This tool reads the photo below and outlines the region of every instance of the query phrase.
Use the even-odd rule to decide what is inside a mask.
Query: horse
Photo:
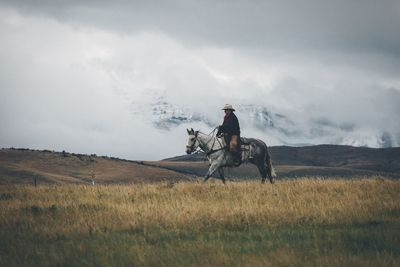
[[[206,134],[199,131],[194,131],[192,127],[192,130],[186,129],[189,136],[186,147],[186,153],[191,154],[199,148],[205,153],[209,162],[210,166],[204,179],[204,183],[217,171],[221,180],[225,185],[224,168],[227,167],[238,167],[234,165],[234,161],[231,155],[227,149],[226,143],[224,137],[216,137],[210,134]],[[257,166],[261,177],[261,182],[265,183],[267,175],[271,184],[273,183],[273,179],[276,175],[272,164],[270,155],[266,144],[260,140],[252,138],[241,138],[241,150],[242,162],[249,162]]]

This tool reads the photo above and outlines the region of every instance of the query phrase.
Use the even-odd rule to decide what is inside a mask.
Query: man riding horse
[[[225,113],[223,124],[218,127],[218,131],[217,136],[224,136],[226,143],[226,148],[229,152],[233,160],[234,166],[239,166],[241,163],[241,155],[240,132],[240,128],[239,124],[238,119],[234,113],[235,109],[230,104],[226,104],[223,109]]]
[[[225,114],[224,120],[222,125],[218,127],[217,136],[203,133],[200,131],[194,131],[193,128],[187,129],[188,139],[186,146],[186,153],[191,154],[199,148],[206,154],[210,165],[204,180],[207,181],[216,171],[219,175],[219,177],[225,184],[224,171],[225,167],[239,166],[242,161],[256,165],[262,178],[261,182],[264,183],[267,176],[272,184],[273,179],[276,175],[272,165],[272,161],[266,144],[261,140],[253,138],[246,138],[240,139],[240,129],[238,120],[236,116],[233,112],[235,111],[232,105],[226,104],[224,108]],[[225,144],[221,140],[220,136],[224,136]],[[243,153],[241,146],[243,141]]]

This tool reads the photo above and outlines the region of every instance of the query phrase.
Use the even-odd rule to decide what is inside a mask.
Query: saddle
[[[242,137],[240,138],[241,140],[241,144],[244,145],[250,145],[253,139],[249,138]]]
[[[253,159],[256,148],[254,143],[255,139],[251,138],[249,138],[241,137],[241,157],[243,162]]]

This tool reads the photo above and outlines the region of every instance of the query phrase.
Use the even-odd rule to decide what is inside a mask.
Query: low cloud
[[[398,51],[399,37],[391,25],[380,31],[387,22],[396,22],[397,18],[383,4],[379,6],[387,16],[377,15],[369,21],[352,6],[348,11],[340,4],[332,4],[337,11],[344,10],[342,22],[328,16],[320,25],[313,23],[325,13],[323,7],[315,2],[316,18],[304,18],[312,12],[301,6],[299,13],[286,11],[286,5],[271,2],[269,7],[284,16],[261,16],[258,10],[266,7],[241,2],[231,5],[223,2],[212,7],[215,12],[207,16],[211,3],[203,2],[197,11],[198,19],[193,18],[193,6],[187,4],[167,6],[164,13],[158,5],[133,3],[121,8],[104,2],[95,7],[89,2],[65,2],[61,8],[49,2],[38,2],[35,6],[23,1],[14,2],[4,1],[0,5],[0,31],[2,38],[0,45],[0,146],[63,150],[82,153],[94,153],[134,159],[158,159],[181,154],[184,150],[186,135],[185,127],[201,129],[206,132],[222,122],[222,106],[227,102],[239,107],[250,105],[267,109],[282,124],[275,129],[264,128],[251,122],[252,118],[238,110],[244,135],[263,138],[273,145],[335,142],[346,144],[380,146],[380,135],[386,145],[400,145],[400,123],[396,116],[400,113],[400,90]],[[186,123],[177,123],[174,127],[154,128],[155,115],[153,109],[157,101],[164,101],[179,114],[196,114],[197,118]],[[372,13],[374,4],[369,2],[360,12]],[[222,10],[228,6],[229,13],[222,15]],[[331,30],[326,36],[324,26]],[[368,24],[363,27],[357,19]],[[295,28],[291,19],[299,23]],[[345,30],[353,22],[357,24]],[[215,20],[221,15],[221,22]],[[336,37],[333,30],[339,30]]]

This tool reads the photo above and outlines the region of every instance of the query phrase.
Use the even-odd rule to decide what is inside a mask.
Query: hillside
[[[130,161],[106,157],[99,157],[95,155],[87,155],[58,152],[32,150],[26,149],[2,149],[0,152],[0,184],[19,183],[33,183],[36,177],[37,183],[92,183],[93,180],[96,183],[123,183],[146,182],[153,182],[166,180],[170,181],[179,180],[190,180],[188,176],[177,172],[161,168],[143,165],[141,162]]]
[[[372,172],[380,172],[389,173],[395,176],[400,175],[400,148],[374,148],[358,147],[334,145],[319,145],[315,146],[296,147],[280,146],[270,147],[269,149],[274,166],[282,165],[289,166],[296,166],[297,170],[301,166],[309,166],[314,168],[325,168],[353,170],[355,172],[361,171]],[[178,156],[173,158],[165,159],[164,161],[172,162],[176,161],[183,162],[200,162],[204,160],[204,154],[200,154]]]
[[[200,154],[181,156],[159,161],[132,161],[104,156],[86,155],[63,152],[44,151],[24,149],[0,149],[0,184],[33,184],[35,181],[40,184],[49,183],[61,184],[70,183],[82,183],[91,184],[92,182],[105,184],[112,183],[149,183],[161,181],[175,182],[173,181],[201,180],[208,168],[208,162],[204,161],[204,155]],[[400,148],[376,149],[341,146],[323,146],[297,147],[270,147],[274,167],[277,174],[277,179],[300,177],[327,177],[346,178],[380,176],[394,178],[400,178]],[[259,179],[259,175],[256,167],[250,164],[243,164],[238,168],[227,168],[224,173],[228,179]]]
[[[271,147],[270,149],[273,160],[276,164],[297,165],[327,166],[332,167],[341,167],[355,169],[361,169],[375,171],[383,171],[387,172],[400,173],[400,148],[375,148],[359,147],[335,145],[319,145],[317,146],[294,147],[282,146]]]

